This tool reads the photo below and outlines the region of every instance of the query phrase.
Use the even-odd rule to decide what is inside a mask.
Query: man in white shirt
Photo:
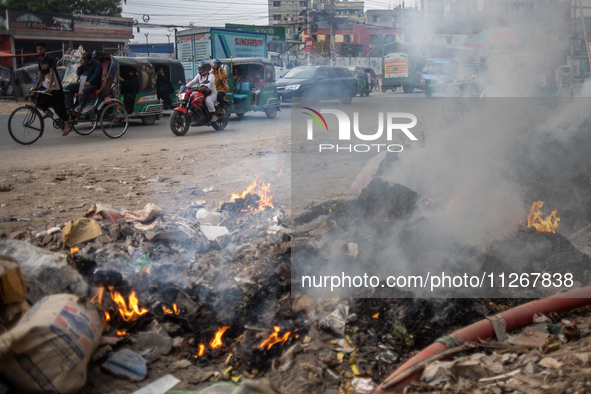
[[[205,103],[209,111],[212,115],[211,122],[215,122],[219,119],[215,112],[215,104],[217,97],[217,91],[215,85],[215,79],[214,75],[210,73],[211,69],[210,62],[204,61],[199,64],[198,73],[196,77],[188,83],[187,83],[186,87],[191,87],[196,85],[201,86],[205,86],[211,90],[210,94],[206,96]]]

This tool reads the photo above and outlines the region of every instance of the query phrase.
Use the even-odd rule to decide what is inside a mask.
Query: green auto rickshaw
[[[150,57],[146,58],[154,67],[155,72],[158,73],[160,68],[163,68],[165,75],[171,83],[173,90],[169,95],[173,107],[177,106],[178,102],[177,93],[180,87],[186,84],[185,73],[181,61],[176,59]]]
[[[223,68],[227,76],[228,80],[229,91],[226,95],[226,99],[232,108],[231,112],[241,117],[246,113],[252,111],[258,111],[265,112],[266,116],[271,119],[275,118],[280,108],[280,102],[278,98],[275,82],[275,72],[273,64],[270,60],[262,58],[236,58],[234,59],[225,59],[221,60]]]

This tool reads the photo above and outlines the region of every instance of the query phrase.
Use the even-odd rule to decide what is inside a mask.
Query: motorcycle
[[[207,108],[205,104],[205,95],[199,87],[195,89],[191,88],[186,89],[182,86],[177,95],[180,105],[173,110],[170,121],[170,127],[172,132],[178,136],[182,136],[186,134],[190,126],[212,126],[216,131],[220,131],[226,128],[230,114],[228,102],[223,98],[224,93],[218,91],[218,101],[215,107],[218,120],[211,122],[212,116]]]

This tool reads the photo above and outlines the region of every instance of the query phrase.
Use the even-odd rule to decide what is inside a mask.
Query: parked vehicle
[[[11,78],[10,79],[11,73],[9,68],[3,67],[0,66],[0,96],[4,95],[8,95],[12,94],[12,87],[10,82]]]
[[[27,93],[35,86],[37,80],[38,74],[38,64],[33,64],[17,68],[14,72],[13,95],[16,97],[26,97]]]
[[[287,69],[287,65],[286,65],[278,52],[268,52],[268,59],[272,62],[275,69],[275,74],[277,78],[282,78],[289,70]]]
[[[181,62],[176,59],[161,58],[147,57],[146,60],[151,63],[154,67],[156,74],[160,68],[164,68],[164,73],[169,79],[175,91],[169,95],[174,106],[178,106],[178,91],[181,86],[186,84],[185,74],[183,66]]]
[[[169,124],[172,132],[178,136],[182,136],[186,134],[190,126],[211,126],[217,131],[225,129],[228,123],[229,113],[229,104],[218,95],[218,102],[216,106],[216,112],[224,112],[217,121],[211,122],[212,117],[205,103],[205,95],[201,92],[199,87],[190,88],[186,89],[183,85],[179,91],[178,96],[179,106],[175,108],[171,116]]]
[[[291,102],[292,98],[297,97],[338,98],[341,102],[346,104],[351,103],[353,97],[357,96],[358,90],[358,82],[353,75],[347,68],[332,66],[303,66],[294,68],[287,73],[283,78],[277,81],[277,90],[281,101],[286,102]]]
[[[255,111],[265,112],[266,116],[271,119],[275,118],[278,111],[280,111],[280,102],[278,98],[278,92],[275,81],[275,71],[273,63],[269,60],[264,58],[238,58],[236,59],[222,59],[222,66],[228,77],[229,93],[226,95],[226,99],[230,105],[230,112],[235,114],[240,117],[248,112]],[[257,79],[257,73],[260,78]]]
[[[177,45],[178,59],[182,62],[185,72],[186,81],[192,79],[197,73],[199,64],[201,61],[215,58],[219,59],[232,58],[255,57],[267,58],[267,35],[263,33],[250,32],[246,31],[204,27],[181,31],[177,32]]]

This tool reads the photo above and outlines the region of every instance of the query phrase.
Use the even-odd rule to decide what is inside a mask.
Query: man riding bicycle
[[[39,56],[38,61],[38,66],[39,74],[33,90],[38,90],[40,83],[44,87],[38,97],[37,106],[47,113],[44,118],[53,117],[53,112],[48,108],[52,106],[59,118],[63,120],[64,126],[63,137],[69,134],[71,127],[68,121],[67,111],[65,105],[65,98],[56,66],[56,60],[52,57],[46,54],[46,43],[41,41],[36,43],[36,49]]]

